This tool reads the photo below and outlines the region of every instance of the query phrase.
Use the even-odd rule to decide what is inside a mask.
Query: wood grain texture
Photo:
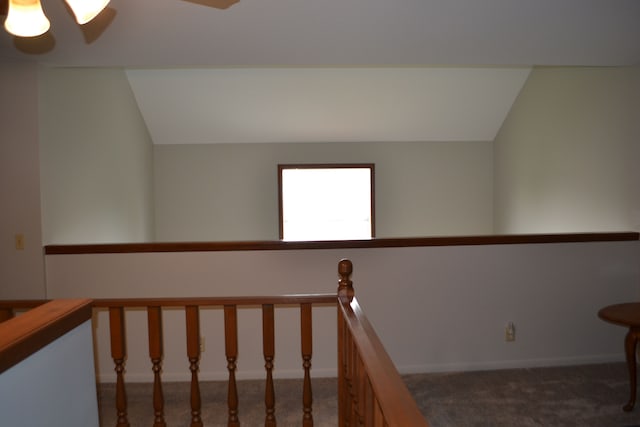
[[[34,308],[28,311],[22,315],[0,323],[0,373],[5,371],[55,340],[91,318],[92,314],[91,299],[66,299],[52,301]]]

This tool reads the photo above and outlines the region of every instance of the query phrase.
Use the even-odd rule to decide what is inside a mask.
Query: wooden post
[[[274,319],[274,304],[262,304],[263,324],[263,352],[264,356],[266,373],[265,396],[265,406],[266,410],[265,423],[265,427],[276,427],[275,408],[275,393],[272,373],[274,365],[273,362],[275,354],[275,342]]]
[[[347,427],[351,425],[353,404],[352,393],[352,372],[350,369],[353,350],[351,336],[340,306],[338,306],[338,409],[339,427]],[[354,291],[350,277],[353,270],[352,262],[348,259],[342,259],[338,264],[338,271],[339,279],[337,292],[338,296],[338,304],[348,303],[354,298]]]
[[[127,404],[126,391],[124,381],[124,369],[126,354],[126,343],[124,311],[123,307],[109,307],[110,336],[111,344],[111,355],[115,363],[116,381],[116,397],[117,423],[116,427],[129,427],[127,415]]]
[[[191,372],[191,391],[190,395],[191,411],[191,427],[203,427],[201,416],[201,397],[198,377],[200,354],[200,338],[199,315],[199,306],[185,306],[186,325],[187,345],[187,354],[190,365],[189,368]]]

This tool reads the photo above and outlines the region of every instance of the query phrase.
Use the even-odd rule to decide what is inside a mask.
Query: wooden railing
[[[408,427],[429,426],[406,386],[381,342],[354,295],[351,277],[353,267],[350,260],[341,260],[338,267],[340,278],[338,292],[338,374],[339,426],[389,426]]]
[[[163,353],[162,308],[184,308],[186,323],[187,353],[191,374],[191,427],[202,427],[200,389],[198,376],[200,356],[200,310],[210,308],[222,308],[224,317],[225,352],[228,372],[227,425],[231,427],[239,426],[238,395],[236,380],[238,349],[238,307],[260,307],[262,311],[263,353],[265,364],[265,426],[276,426],[273,366],[275,347],[274,309],[278,306],[298,305],[300,309],[302,366],[304,371],[302,426],[313,426],[310,373],[312,354],[312,305],[335,304],[336,294],[307,294],[296,295],[253,297],[227,297],[167,299],[106,299],[94,300],[94,309],[108,309],[111,341],[111,355],[114,361],[116,374],[116,395],[117,427],[129,426],[124,373],[126,360],[125,309],[146,308],[148,321],[149,353],[154,378],[153,389],[154,427],[165,426],[161,373]]]
[[[0,373],[12,367],[82,323],[91,318],[91,300],[85,299],[54,300],[47,304],[43,301],[28,300],[20,301],[10,301],[2,302],[0,306],[0,312],[3,320],[13,319],[14,309],[30,309],[40,306],[39,308],[31,311],[26,315],[16,318],[12,322],[0,323]]]
[[[300,306],[301,348],[303,376],[301,426],[313,427],[311,376],[312,350],[312,307],[337,303],[338,323],[338,386],[339,426],[387,426],[408,427],[428,425],[355,297],[351,280],[352,264],[349,260],[341,260],[338,266],[340,279],[337,293],[252,297],[97,299],[92,302],[94,310],[108,310],[109,318],[111,355],[114,361],[116,376],[115,401],[117,416],[116,427],[129,427],[125,377],[125,364],[127,360],[125,314],[126,309],[146,309],[147,316],[149,357],[153,374],[153,395],[154,427],[165,427],[164,400],[162,384],[163,334],[162,309],[183,309],[186,321],[186,351],[191,377],[190,397],[191,413],[190,427],[203,426],[201,410],[200,383],[198,376],[201,352],[200,341],[200,312],[204,309],[216,308],[224,311],[225,353],[228,373],[227,412],[227,426],[238,427],[240,422],[236,377],[238,350],[238,308],[257,307],[262,310],[263,354],[265,365],[265,427],[276,427],[275,398],[273,376],[275,348],[274,309],[283,306]],[[29,308],[42,301],[0,301],[0,313],[10,313],[13,307]]]
[[[0,323],[0,426],[55,426],[76,427],[97,426],[99,421],[98,404],[92,398],[96,392],[93,366],[91,328],[92,307],[90,299],[59,299],[36,307]],[[24,302],[30,307],[35,302]]]

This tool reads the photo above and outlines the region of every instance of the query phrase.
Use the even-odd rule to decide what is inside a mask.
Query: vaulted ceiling
[[[529,68],[403,68],[285,68],[142,70],[128,70],[127,75],[154,144],[170,144],[286,142],[439,141],[492,141],[529,73]]]
[[[640,64],[640,0],[205,0],[114,0],[99,19],[82,27],[76,25],[62,0],[41,0],[51,23],[51,31],[35,40],[16,39],[3,32],[0,36],[0,61],[33,60],[49,66],[125,67],[141,111],[155,143],[252,142],[314,140],[485,140],[494,134],[522,85],[531,65],[619,66]]]

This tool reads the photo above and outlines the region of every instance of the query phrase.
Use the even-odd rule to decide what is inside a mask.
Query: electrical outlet
[[[511,321],[509,321],[506,326],[505,331],[505,341],[510,342],[515,341],[515,324]]]
[[[15,235],[15,249],[18,250],[24,250],[25,248],[24,235],[21,233]]]
[[[205,338],[202,336],[201,336],[199,341],[200,345],[200,353],[206,352],[205,351]]]

